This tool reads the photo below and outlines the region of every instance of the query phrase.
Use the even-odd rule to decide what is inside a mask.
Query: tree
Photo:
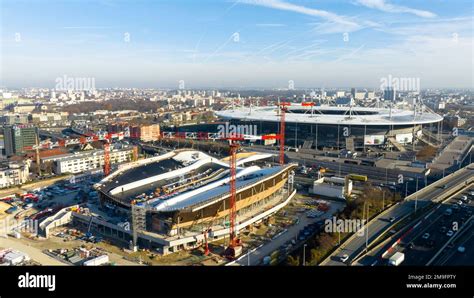
[[[287,259],[287,265],[292,266],[299,266],[300,264],[299,256],[294,257],[290,255],[289,255]]]

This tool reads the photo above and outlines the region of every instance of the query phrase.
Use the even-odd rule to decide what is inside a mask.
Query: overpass
[[[404,201],[396,204],[382,212],[373,218],[363,227],[364,231],[364,236],[359,236],[355,232],[330,255],[326,259],[322,261],[320,265],[328,266],[347,265],[340,261],[340,257],[346,253],[349,257],[349,263],[363,253],[367,242],[368,246],[383,233],[402,220],[414,212],[415,208],[420,209],[431,203],[440,201],[462,188],[467,184],[474,182],[474,163],[457,171],[406,197]],[[387,219],[393,217],[397,220],[392,223]],[[443,188],[444,184],[447,188]]]

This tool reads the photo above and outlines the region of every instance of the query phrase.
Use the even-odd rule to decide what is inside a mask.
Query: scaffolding
[[[132,204],[132,209],[131,207],[132,215],[132,225],[133,239],[132,246],[133,244],[132,250],[136,250],[138,246],[138,232],[146,230],[146,209],[143,204]]]

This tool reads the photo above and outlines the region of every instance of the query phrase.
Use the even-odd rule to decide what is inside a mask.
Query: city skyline
[[[288,88],[289,81],[294,82],[294,88],[360,86],[378,89],[381,79],[390,75],[397,77],[420,78],[421,88],[472,88],[473,19],[471,1],[404,1],[362,0],[340,1],[288,1],[278,0],[200,1],[198,5],[192,1],[66,1],[6,1],[1,2],[2,26],[0,55],[2,67],[0,85],[4,87],[37,87],[54,88],[56,78],[65,76],[94,78],[97,88],[126,87],[147,88],[178,88],[179,81],[184,81],[186,88]]]

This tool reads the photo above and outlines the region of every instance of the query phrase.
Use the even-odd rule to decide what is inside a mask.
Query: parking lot
[[[295,216],[294,224],[286,228],[279,234],[265,242],[255,250],[250,253],[250,255],[246,254],[235,263],[244,266],[249,265],[266,265],[278,263],[284,260],[292,250],[300,246],[309,238],[323,228],[324,220],[333,216],[336,211],[343,208],[345,203],[340,201],[333,201],[319,200],[312,197],[298,195],[293,204],[283,209],[283,212],[287,212],[285,216]],[[318,210],[318,206],[324,206],[322,210]]]

